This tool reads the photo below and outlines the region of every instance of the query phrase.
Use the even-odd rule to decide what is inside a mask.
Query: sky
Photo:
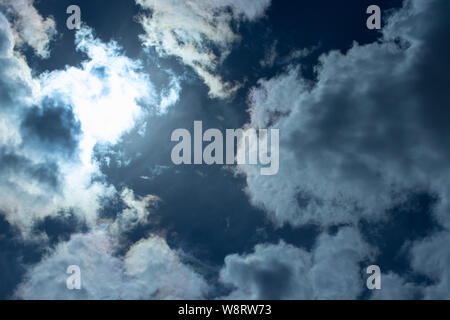
[[[450,58],[450,2],[446,0],[354,0],[345,2],[320,0],[125,0],[117,1],[95,0],[0,0],[0,299],[285,299],[450,299],[450,191],[449,182]],[[261,175],[262,164],[175,165],[170,154],[177,143],[171,139],[174,131],[182,128],[194,133],[194,121],[202,121],[203,129],[279,130],[279,170],[273,175]],[[367,8],[375,3],[382,10],[381,30],[367,28]],[[371,291],[366,284],[368,266],[380,266],[382,287]],[[81,288],[69,290],[67,267],[75,265],[81,270]],[[68,29],[68,6],[77,4],[81,13],[80,29]]]

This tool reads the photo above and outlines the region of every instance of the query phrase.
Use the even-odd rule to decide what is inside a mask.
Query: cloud
[[[160,97],[159,112],[162,113],[166,113],[169,107],[176,104],[179,100],[181,91],[181,86],[178,79],[177,80],[176,76],[172,76],[169,86],[169,88],[165,88],[161,90]]]
[[[73,235],[69,241],[60,244],[40,262],[28,270],[24,280],[16,291],[15,297],[22,299],[59,299],[65,300],[88,299],[104,299],[108,300],[125,299],[197,299],[206,294],[208,287],[204,279],[190,268],[182,263],[177,253],[170,249],[164,239],[155,236],[142,240],[134,245],[124,257],[116,256],[115,251],[117,244],[105,229],[99,228],[87,234],[82,234]],[[79,265],[81,272],[81,290],[68,290],[66,286],[66,279],[70,276],[65,272],[70,265]]]
[[[414,243],[410,251],[411,263],[413,270],[420,274],[424,275],[431,280],[431,284],[422,288],[423,297],[426,299],[450,299],[450,271],[448,267],[450,263],[450,252],[448,249],[448,244],[450,240],[450,233],[447,231],[442,231],[431,236],[425,240]]]
[[[93,159],[93,148],[98,144],[114,145],[153,107],[158,107],[159,103],[148,75],[143,71],[139,61],[127,58],[115,42],[104,43],[94,37],[91,29],[85,27],[76,33],[76,48],[88,57],[79,65],[34,76],[26,62],[17,50],[15,31],[4,16],[0,13],[0,76],[0,112],[2,116],[0,126],[1,193],[0,210],[10,224],[19,228],[20,240],[25,242],[38,240],[42,246],[53,244],[39,263],[25,266],[27,270],[24,280],[17,289],[15,297],[22,299],[162,299],[201,298],[209,289],[202,277],[182,263],[178,252],[173,251],[162,238],[154,236],[135,243],[124,257],[118,253],[122,248],[117,241],[137,226],[148,223],[149,206],[158,199],[152,196],[138,196],[131,190],[125,188],[119,192],[105,181],[97,163]],[[100,220],[101,198],[109,199],[118,195],[125,207],[111,220]],[[75,264],[81,266],[83,290],[74,292],[66,289],[67,267]],[[64,238],[56,238],[47,227],[49,223],[64,224],[67,220],[80,226],[65,226]],[[180,88],[173,82],[175,92],[168,91],[165,108],[176,101]],[[81,231],[85,234],[69,234]]]
[[[21,126],[21,132],[25,143],[30,144],[38,144],[42,148],[46,148],[50,152],[57,148],[69,154],[73,154],[77,149],[80,137],[82,133],[79,121],[76,120],[72,110],[63,106],[58,106],[58,103],[45,98],[40,107],[35,106],[26,111]]]
[[[157,204],[160,199],[158,197],[150,195],[143,197],[136,196],[133,191],[125,187],[120,193],[120,198],[123,202],[126,208],[120,212],[120,213],[112,223],[111,226],[111,232],[112,232],[119,236],[127,232],[132,231],[136,226],[148,223],[150,214],[147,208],[151,205]]]
[[[366,286],[362,278],[362,271],[359,264],[372,256],[375,252],[364,241],[356,228],[345,227],[341,229],[336,235],[322,234],[311,252],[303,250],[282,242],[276,245],[270,244],[261,244],[256,246],[253,253],[245,255],[230,255],[225,258],[225,264],[220,273],[221,281],[234,289],[226,299],[357,299]]]
[[[182,62],[188,66],[192,67],[209,88],[209,93],[211,97],[225,98],[232,94],[239,86],[223,80],[221,76],[217,73],[217,69],[229,54],[233,43],[239,41],[239,36],[232,28],[231,21],[252,21],[262,17],[270,4],[270,0],[259,0],[243,1],[231,0],[222,1],[216,0],[187,1],[173,0],[135,0],[143,9],[149,9],[151,13],[140,15],[140,21],[146,33],[140,37],[144,45],[154,47],[161,56],[174,56],[180,58]]]
[[[261,176],[243,166],[242,170],[247,176],[247,190],[252,203],[266,209],[274,222],[278,225],[289,223],[296,225],[315,223],[326,225],[355,222],[362,218],[373,220],[383,218],[385,210],[404,198],[405,191],[418,189],[437,192],[442,199],[448,199],[447,186],[449,145],[447,137],[450,132],[445,120],[449,112],[445,106],[450,99],[447,75],[449,68],[448,58],[450,47],[445,36],[450,29],[450,23],[445,14],[449,7],[449,2],[436,0],[430,1],[410,1],[390,18],[379,42],[363,45],[354,44],[346,53],[334,51],[322,56],[316,68],[317,81],[302,78],[299,66],[292,66],[283,74],[271,79],[262,79],[249,95],[251,121],[248,126],[259,128],[273,127],[280,130],[280,172],[276,177]]]
[[[32,78],[31,71],[24,59],[20,55],[16,55],[14,51],[15,42],[11,26],[5,16],[0,11],[0,24],[2,27],[0,30],[0,58],[2,62],[0,70],[0,97],[2,102],[0,110],[5,117],[7,116],[11,122],[13,120],[8,111],[16,105],[22,105],[33,101],[30,97],[37,86],[37,82]],[[7,125],[5,120],[1,124]],[[4,130],[8,132],[13,130]]]
[[[448,164],[450,131],[447,121],[449,114],[450,88],[448,84],[450,45],[446,39],[450,29],[450,21],[446,14],[450,9],[450,2],[443,0],[407,0],[401,9],[392,14],[382,31],[382,38],[377,42],[364,45],[355,44],[345,53],[333,51],[322,56],[316,68],[316,80],[305,79],[302,75],[299,66],[292,65],[285,73],[271,79],[261,79],[249,96],[251,121],[246,127],[266,128],[270,127],[280,129],[280,173],[270,177],[258,175],[256,169],[243,166],[239,169],[247,178],[247,192],[253,204],[265,209],[275,224],[279,226],[288,223],[296,226],[313,223],[325,226],[351,223],[356,224],[362,219],[382,224],[390,208],[405,201],[408,192],[425,191],[439,198],[433,213],[442,231],[407,246],[411,270],[402,276],[388,271],[382,278],[382,290],[371,295],[375,299],[405,299],[421,297],[436,299],[448,298],[449,287],[448,258],[450,191],[448,184],[450,173]],[[429,279],[430,283],[411,282],[415,275]]]
[[[41,97],[52,97],[73,106],[73,111],[80,121],[86,144],[93,143],[116,143],[122,134],[133,128],[136,120],[144,115],[144,106],[156,103],[154,88],[147,74],[141,71],[142,67],[139,61],[130,59],[120,53],[121,48],[114,41],[106,44],[95,38],[91,29],[85,27],[76,33],[76,41],[77,49],[88,56],[88,60],[84,61],[81,67],[68,67],[64,70],[54,71],[41,76],[42,89],[40,93]]]
[[[143,72],[139,61],[130,59],[121,53],[121,48],[114,42],[104,43],[94,37],[90,28],[82,28],[76,35],[76,48],[88,57],[79,65],[34,76],[23,57],[17,51],[13,28],[4,15],[0,13],[0,58],[2,62],[0,69],[0,112],[1,116],[0,127],[0,154],[4,165],[0,173],[2,177],[0,188],[2,195],[0,207],[8,222],[19,228],[25,238],[33,237],[33,225],[49,216],[57,216],[60,211],[73,211],[79,220],[92,228],[97,223],[100,197],[112,197],[117,191],[105,182],[97,164],[92,157],[95,144],[114,144],[146,114],[147,106],[158,105],[152,84],[147,74]]]
[[[203,278],[188,266],[182,263],[178,254],[169,248],[165,240],[159,237],[151,237],[140,241],[133,246],[126,255],[125,262],[125,269],[128,276],[134,277],[139,279],[142,290],[136,297],[140,299],[145,299],[149,297],[160,299],[201,299],[205,297],[209,289],[207,284]]]
[[[24,42],[34,49],[35,53],[43,58],[48,58],[50,55],[49,43],[56,34],[56,25],[54,19],[51,17],[43,18],[33,5],[35,0],[0,0],[0,7],[4,6],[8,15],[13,19],[13,31],[16,45],[21,46]]]
[[[421,295],[421,291],[419,286],[412,283],[407,282],[400,276],[394,273],[390,273],[386,274],[381,274],[381,289],[372,291],[371,299],[378,300],[405,300],[418,299]]]

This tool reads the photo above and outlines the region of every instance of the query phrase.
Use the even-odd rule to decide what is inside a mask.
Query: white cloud
[[[77,49],[87,54],[88,60],[82,63],[81,68],[75,67],[69,67],[61,71],[55,71],[41,76],[42,89],[40,93],[42,97],[54,97],[63,101],[67,104],[73,106],[74,112],[81,123],[86,144],[99,143],[116,143],[123,133],[134,127],[135,121],[146,113],[138,102],[150,104],[156,102],[154,89],[147,74],[141,71],[140,61],[133,61],[120,53],[120,47],[114,42],[106,44],[93,37],[91,29],[83,28],[76,35]]]
[[[201,77],[210,90],[210,96],[224,98],[230,95],[237,89],[238,85],[223,81],[221,76],[216,73],[217,69],[230,52],[232,44],[240,39],[239,35],[234,32],[231,26],[232,20],[247,20],[251,21],[261,17],[270,4],[270,0],[254,0],[244,1],[228,0],[224,1],[214,0],[189,1],[171,0],[136,0],[136,2],[145,9],[151,9],[151,14],[141,14],[140,21],[146,33],[141,38],[145,46],[153,46],[161,56],[169,55],[179,57],[183,63],[193,68],[197,74]],[[217,47],[216,54],[212,46]]]
[[[155,236],[142,240],[133,246],[124,257],[116,256],[117,244],[105,229],[98,228],[90,233],[81,235],[73,235],[69,241],[60,244],[40,262],[28,270],[24,281],[17,289],[15,296],[22,299],[57,299],[62,300],[89,299],[104,299],[108,300],[125,299],[195,299],[202,298],[209,288],[203,278],[181,262],[176,252],[170,249],[164,239]],[[66,271],[69,265],[78,265],[81,270],[81,290],[68,290],[66,286],[66,280],[69,276]]]
[[[125,258],[125,265],[126,275],[138,278],[142,287],[142,291],[136,297],[140,299],[145,299],[149,297],[160,299],[201,299],[205,297],[209,289],[207,284],[203,278],[188,266],[183,264],[178,254],[169,248],[165,240],[159,237],[152,237],[137,243],[130,249]]]
[[[16,41],[16,45],[20,46],[22,43],[26,43],[33,48],[36,54],[44,58],[50,57],[49,43],[56,34],[56,27],[54,19],[51,17],[43,18],[33,5],[35,0],[0,0],[0,5],[6,6],[8,14],[10,14],[14,22],[13,26],[14,34]]]
[[[160,97],[159,112],[162,113],[166,113],[169,107],[170,107],[174,105],[179,101],[181,90],[181,86],[179,80],[175,77],[177,76],[172,76],[172,78],[169,85],[169,88],[166,88],[160,91]]]
[[[115,42],[105,44],[94,38],[90,29],[84,27],[76,35],[77,49],[86,54],[88,58],[78,67],[70,67],[33,77],[30,69],[22,57],[15,50],[13,31],[9,22],[0,14],[0,21],[2,25],[0,54],[3,61],[0,72],[3,76],[0,85],[2,96],[2,120],[0,124],[1,142],[0,151],[5,167],[0,173],[2,177],[0,188],[2,195],[0,209],[11,224],[19,227],[24,237],[29,237],[36,221],[55,214],[62,210],[73,210],[79,219],[92,228],[96,223],[98,218],[97,212],[100,208],[99,197],[109,197],[116,193],[115,188],[101,181],[102,175],[96,162],[92,160],[93,148],[98,143],[115,144],[124,133],[133,128],[137,120],[146,114],[145,106],[157,103],[153,87],[147,74],[142,72],[140,62],[132,60],[121,54],[120,49]],[[58,116],[65,109],[70,119],[49,118],[44,121],[55,121],[50,128],[56,128],[68,135],[67,140],[74,139],[74,145],[69,147],[74,154],[70,158],[59,150],[59,146],[55,144],[45,147],[37,137],[43,128],[41,123],[34,126],[24,139],[24,116],[32,114],[31,121],[35,121],[43,112],[55,112]],[[79,136],[74,136],[77,122],[80,126]]]

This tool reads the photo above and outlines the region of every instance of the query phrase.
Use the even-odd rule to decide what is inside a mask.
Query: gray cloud
[[[251,127],[271,127],[280,129],[280,173],[273,177],[259,176],[245,168],[241,169],[247,174],[248,194],[255,204],[265,208],[277,224],[290,223],[297,225],[313,222],[324,224],[354,222],[363,217],[370,219],[380,218],[387,208],[403,198],[402,193],[407,189],[422,188],[440,191],[444,184],[441,178],[448,175],[448,140],[449,128],[441,122],[447,118],[445,105],[450,98],[446,78],[450,48],[444,36],[450,29],[449,21],[444,13],[449,7],[448,1],[407,1],[407,6],[391,17],[380,42],[364,45],[355,44],[346,54],[335,51],[322,56],[317,67],[317,81],[312,83],[302,77],[298,67],[292,66],[289,71],[273,79],[261,80],[250,96]],[[420,30],[411,27],[421,25]]]
[[[394,273],[390,273],[386,274],[382,274],[381,277],[381,290],[373,290],[370,298],[376,300],[397,300],[416,299],[420,298],[422,294],[420,286],[410,283],[406,281],[400,276]]]
[[[23,175],[28,179],[38,181],[53,191],[57,191],[60,183],[59,168],[55,162],[48,161],[46,162],[36,163],[25,157],[17,154],[12,150],[0,147],[0,160],[2,164],[0,168],[0,176],[3,176],[5,181],[4,183],[10,187],[14,188],[14,183],[8,183],[8,176],[12,173],[18,176]]]
[[[221,271],[220,278],[222,282],[231,286],[234,290],[225,298],[232,299],[357,299],[365,287],[359,263],[372,257],[375,252],[365,243],[356,228],[343,228],[335,235],[321,234],[311,253],[282,242],[276,245],[268,244],[257,245],[253,253],[246,255],[231,255],[226,257],[224,266]]]
[[[435,194],[439,199],[434,215],[444,229],[449,227],[450,191],[448,187],[450,172],[448,164],[449,148],[448,104],[450,93],[448,83],[450,45],[447,39],[450,29],[449,11],[450,3],[444,0],[410,0],[390,17],[379,42],[365,45],[354,44],[346,53],[332,52],[322,56],[316,68],[317,81],[312,82],[302,77],[299,67],[293,66],[283,74],[271,79],[262,79],[250,95],[250,127],[271,127],[280,129],[280,172],[277,176],[267,177],[255,174],[246,167],[240,168],[247,178],[247,191],[252,203],[265,209],[276,225],[287,223],[294,225],[313,223],[327,226],[343,223],[357,223],[361,218],[374,223],[382,223],[389,208],[404,201],[407,193],[412,190],[422,190]],[[448,298],[448,231],[443,231],[424,241],[417,241],[410,249],[411,272],[432,279],[434,283],[430,285],[418,285],[408,282],[408,275],[386,274],[383,281],[384,288],[371,296],[376,299],[432,298]]]
[[[447,230],[442,232],[437,233],[422,241],[416,242],[412,247],[410,252],[412,268],[416,271],[428,277],[433,282],[429,285],[421,288],[423,290],[422,294],[425,299],[450,299],[450,271],[449,267],[450,263],[450,251],[448,248],[448,244],[450,240],[450,234]]]

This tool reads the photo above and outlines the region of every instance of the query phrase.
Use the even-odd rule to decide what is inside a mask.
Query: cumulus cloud
[[[373,290],[370,298],[376,300],[398,300],[417,299],[422,296],[422,288],[414,283],[410,283],[406,281],[400,276],[394,273],[390,272],[390,273],[381,275],[381,286],[382,286],[380,290]]]
[[[231,21],[252,21],[262,17],[270,4],[270,0],[256,0],[246,1],[228,0],[224,1],[216,0],[187,1],[175,0],[135,0],[143,9],[148,9],[152,12],[140,15],[140,21],[145,31],[141,38],[145,46],[153,46],[161,56],[174,56],[180,58],[183,63],[193,68],[209,88],[209,96],[222,98],[230,96],[239,86],[225,81],[215,72],[230,52],[232,44],[239,40],[239,36],[232,28]]]
[[[115,254],[117,244],[106,229],[100,227],[87,234],[81,234],[73,235],[69,241],[60,244],[40,262],[28,270],[25,279],[16,291],[15,298],[26,299],[62,299],[66,300],[85,299],[105,299],[109,300],[124,299],[199,299],[207,292],[208,287],[204,279],[181,261],[177,253],[170,249],[164,239],[155,236],[142,240],[134,245],[123,258]],[[72,265],[80,266],[81,273],[81,290],[67,290],[66,281],[69,276],[66,272],[67,268]]]
[[[247,127],[280,129],[280,170],[278,176],[260,176],[256,169],[243,166],[239,170],[246,175],[248,195],[254,204],[265,209],[276,225],[287,223],[297,226],[312,223],[328,226],[343,223],[356,223],[361,219],[382,223],[390,207],[403,200],[409,191],[423,190],[437,196],[439,200],[433,214],[444,230],[412,245],[410,251],[411,273],[430,279],[432,284],[415,285],[408,281],[408,275],[384,274],[384,289],[371,295],[373,299],[440,298],[448,298],[448,240],[450,191],[448,187],[450,172],[448,164],[450,131],[447,121],[449,114],[450,89],[448,81],[450,46],[446,39],[450,29],[449,11],[450,3],[444,0],[405,0],[404,7],[392,14],[383,30],[380,41],[364,45],[355,44],[345,53],[334,51],[322,56],[316,68],[316,80],[312,81],[303,77],[298,66],[293,65],[283,74],[271,79],[262,79],[249,95],[251,120]]]
[[[362,277],[362,271],[359,264],[373,256],[374,252],[364,241],[356,228],[345,227],[341,229],[336,235],[322,234],[311,252],[306,251],[282,242],[276,245],[270,244],[260,244],[255,247],[254,252],[246,255],[231,255],[226,257],[224,266],[220,274],[221,281],[234,289],[226,299],[357,299],[365,288],[365,283]]]
[[[299,67],[293,65],[286,73],[271,79],[262,79],[249,96],[251,121],[248,126],[260,128],[272,127],[280,130],[280,170],[277,176],[262,176],[248,167],[241,167],[247,177],[248,193],[253,203],[266,209],[276,224],[290,223],[300,225],[312,222],[326,225],[358,221],[361,217],[375,219],[382,217],[386,209],[402,199],[404,190],[422,189],[436,191],[444,198],[448,198],[445,180],[449,173],[448,160],[448,143],[449,127],[444,122],[448,114],[449,91],[447,77],[449,45],[445,39],[450,27],[449,21],[444,12],[449,10],[449,2],[436,0],[430,1],[407,1],[405,7],[390,18],[379,42],[363,45],[354,44],[346,53],[334,51],[322,56],[316,69],[317,81],[312,82],[302,77]]]
[[[111,197],[117,192],[113,187],[103,182],[102,175],[96,162],[91,159],[95,144],[116,144],[123,133],[133,128],[135,124],[146,112],[146,106],[158,103],[148,74],[142,72],[140,62],[122,55],[120,47],[114,42],[104,43],[95,38],[89,28],[83,28],[76,35],[77,49],[88,56],[79,67],[71,67],[34,76],[23,57],[15,51],[14,26],[0,13],[0,41],[1,77],[0,84],[1,112],[0,131],[0,156],[4,165],[0,171],[1,178],[0,189],[2,193],[0,209],[10,223],[20,228],[24,237],[29,237],[36,222],[64,210],[71,210],[91,228],[96,224],[100,207],[99,197]]]
[[[158,299],[201,299],[205,297],[209,289],[205,280],[190,267],[182,263],[180,259],[180,255],[170,249],[165,240],[159,237],[150,237],[152,238],[142,240],[137,243],[130,249],[125,258],[125,269],[127,275],[138,279],[141,289],[136,298],[143,299],[150,297]]]
[[[33,48],[36,54],[44,58],[48,58],[50,54],[49,45],[50,42],[56,34],[56,25],[54,19],[51,17],[43,18],[33,5],[35,0],[0,0],[0,7],[6,7],[6,11],[13,21],[13,28],[16,45],[19,46],[24,43]]]

